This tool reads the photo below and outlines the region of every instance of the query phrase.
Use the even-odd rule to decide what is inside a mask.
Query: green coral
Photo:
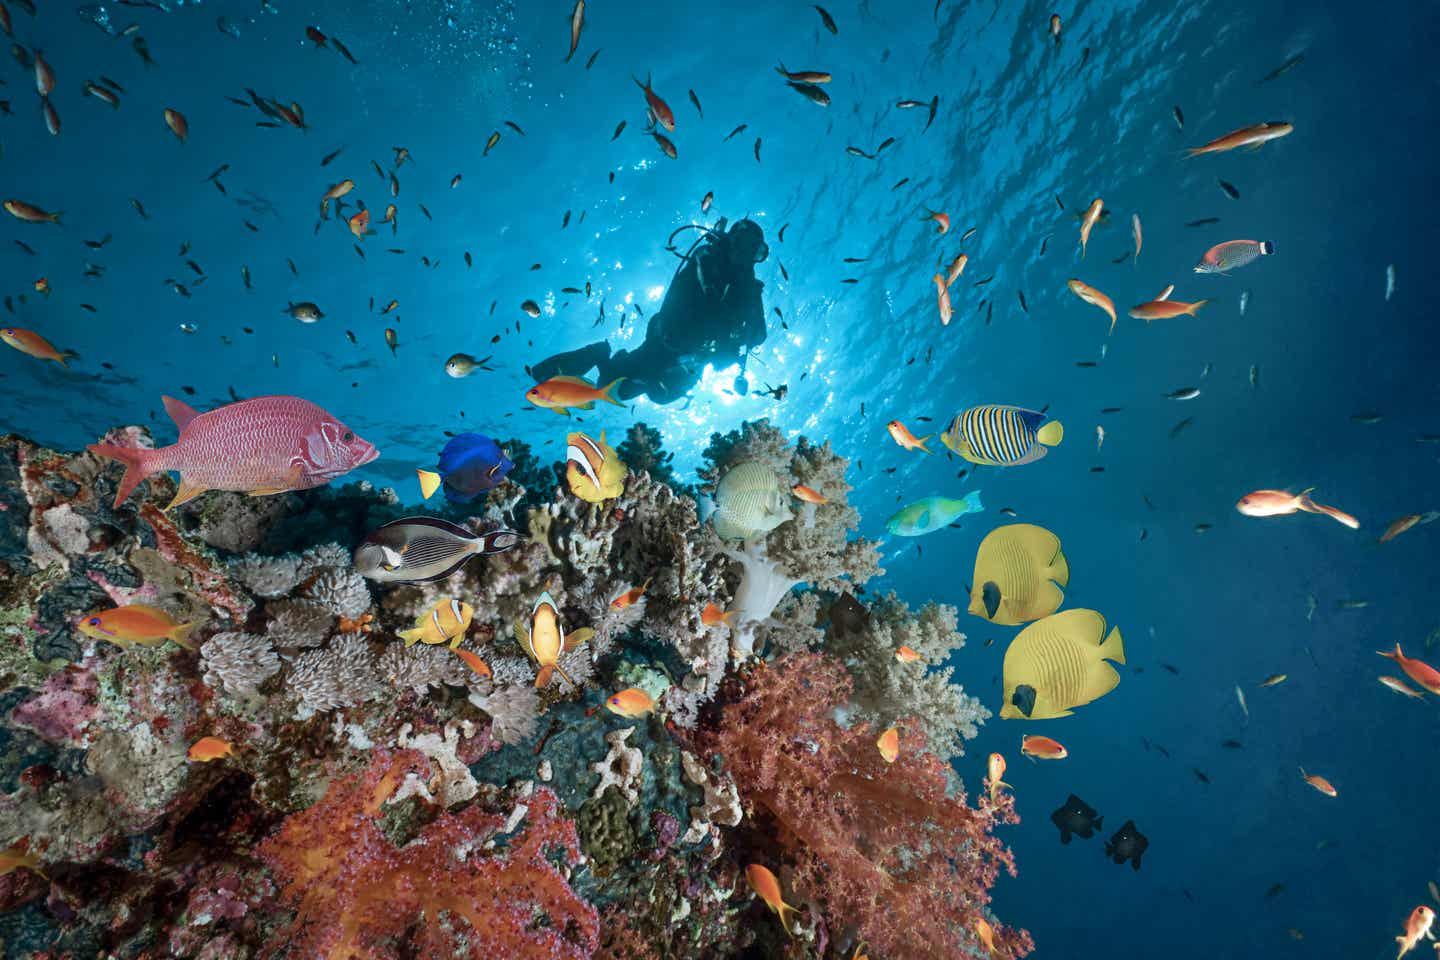
[[[607,875],[636,852],[637,841],[636,832],[630,820],[628,806],[622,792],[612,784],[601,797],[587,800],[580,806],[576,820],[582,850],[592,860],[596,875]]]

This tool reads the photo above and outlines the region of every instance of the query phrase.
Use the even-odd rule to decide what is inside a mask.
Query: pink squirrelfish
[[[1225,273],[1232,269],[1244,266],[1265,255],[1274,254],[1274,245],[1271,241],[1234,240],[1219,244],[1208,250],[1194,268],[1195,273]]]
[[[212,489],[239,491],[260,495],[316,487],[374,460],[379,455],[375,446],[357,436],[337,418],[306,400],[289,396],[269,396],[228,404],[202,414],[183,402],[170,397],[162,398],[181,435],[174,445],[156,449],[129,448],[108,444],[89,444],[89,452],[124,463],[127,469],[117,491],[115,506],[119,507],[141,480],[153,473],[172,470],[180,473],[180,488],[167,510]]]

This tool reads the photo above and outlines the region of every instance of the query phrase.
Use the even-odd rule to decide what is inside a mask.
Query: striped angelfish
[[[983,405],[962,411],[954,417],[942,435],[942,442],[950,449],[972,463],[994,466],[1011,466],[1033,462],[1044,456],[1048,447],[1058,445],[1063,437],[1063,427],[1059,421],[1045,422],[1045,414],[1013,406]]]

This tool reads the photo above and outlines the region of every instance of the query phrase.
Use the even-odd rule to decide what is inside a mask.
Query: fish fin
[[[984,508],[981,499],[981,492],[977,490],[966,495],[961,501],[966,505],[967,512],[974,513],[982,512]]]
[[[200,415],[194,408],[182,401],[165,395],[162,399],[165,410],[174,422],[178,431],[182,434],[193,419]]]
[[[207,492],[207,488],[201,485],[193,485],[186,481],[182,473],[179,488],[173,500],[164,508],[166,512]]]
[[[266,487],[247,491],[248,495],[253,497],[273,495],[288,492],[294,488],[290,487]]]
[[[397,632],[397,637],[404,640],[406,648],[412,646],[421,639],[422,628],[412,628]]]
[[[535,679],[534,685],[535,689],[542,689],[547,686],[552,678],[555,669],[555,665],[546,665],[540,669]]]
[[[1101,657],[1122,664],[1126,663],[1121,633],[1118,627],[1113,627],[1098,649]]]
[[[930,519],[930,511],[926,508],[915,521],[915,527],[919,528],[923,528],[929,525]]]
[[[554,665],[554,671],[560,675],[565,681],[573,687],[579,687],[579,685],[560,667],[558,663]]]
[[[717,511],[712,518],[712,526],[717,536],[724,540],[745,540],[748,530],[740,527],[730,520],[723,511]]]
[[[1040,443],[1051,447],[1059,445],[1063,438],[1063,424],[1058,420],[1047,423],[1038,430],[1036,436]]]
[[[924,445],[935,435],[931,434],[920,438],[915,441],[917,448],[929,454],[934,453]]]
[[[618,406],[625,406],[624,402],[616,399],[611,395],[611,391],[626,378],[622,377],[618,377],[605,386],[600,392],[601,399]],[[590,409],[589,405],[584,409]]]
[[[416,471],[419,481],[423,498],[428,499],[434,494],[441,484],[442,478],[438,473],[431,471],[417,469]]]
[[[190,623],[177,624],[172,630],[169,636],[172,640],[185,649],[192,651],[196,649],[189,639],[190,635],[199,624],[196,622],[188,622]]]
[[[158,469],[154,461],[155,450],[107,444],[89,444],[86,449],[91,453],[125,464],[125,472],[118,487],[114,507],[118,509],[143,479]]]
[[[72,350],[67,349],[60,352],[55,359],[63,367],[68,368],[67,360],[70,359],[78,358],[79,354]]]
[[[1067,559],[1057,543],[1056,551],[1047,568],[1046,574],[1049,579],[1053,580],[1062,587],[1068,587],[1068,582],[1070,575],[1070,570]]]
[[[585,627],[567,633],[563,645],[566,652],[572,651],[582,644],[591,640],[595,634],[595,630],[589,627]]]
[[[1199,310],[1210,301],[1207,299],[1201,299],[1189,305],[1189,309],[1185,312],[1191,316],[1196,316]]]
[[[721,615],[721,622],[734,629],[738,620],[739,610],[730,610]]]

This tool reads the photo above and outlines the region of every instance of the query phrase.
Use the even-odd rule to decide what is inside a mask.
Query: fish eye
[[[101,621],[99,617],[91,617],[88,621],[89,625],[96,626],[100,625]]]
[[[386,571],[392,571],[396,569],[396,565],[386,562],[381,563],[381,568]]]
[[[345,431],[342,436],[342,442],[348,443],[353,441],[354,437],[353,433],[349,431]]]

